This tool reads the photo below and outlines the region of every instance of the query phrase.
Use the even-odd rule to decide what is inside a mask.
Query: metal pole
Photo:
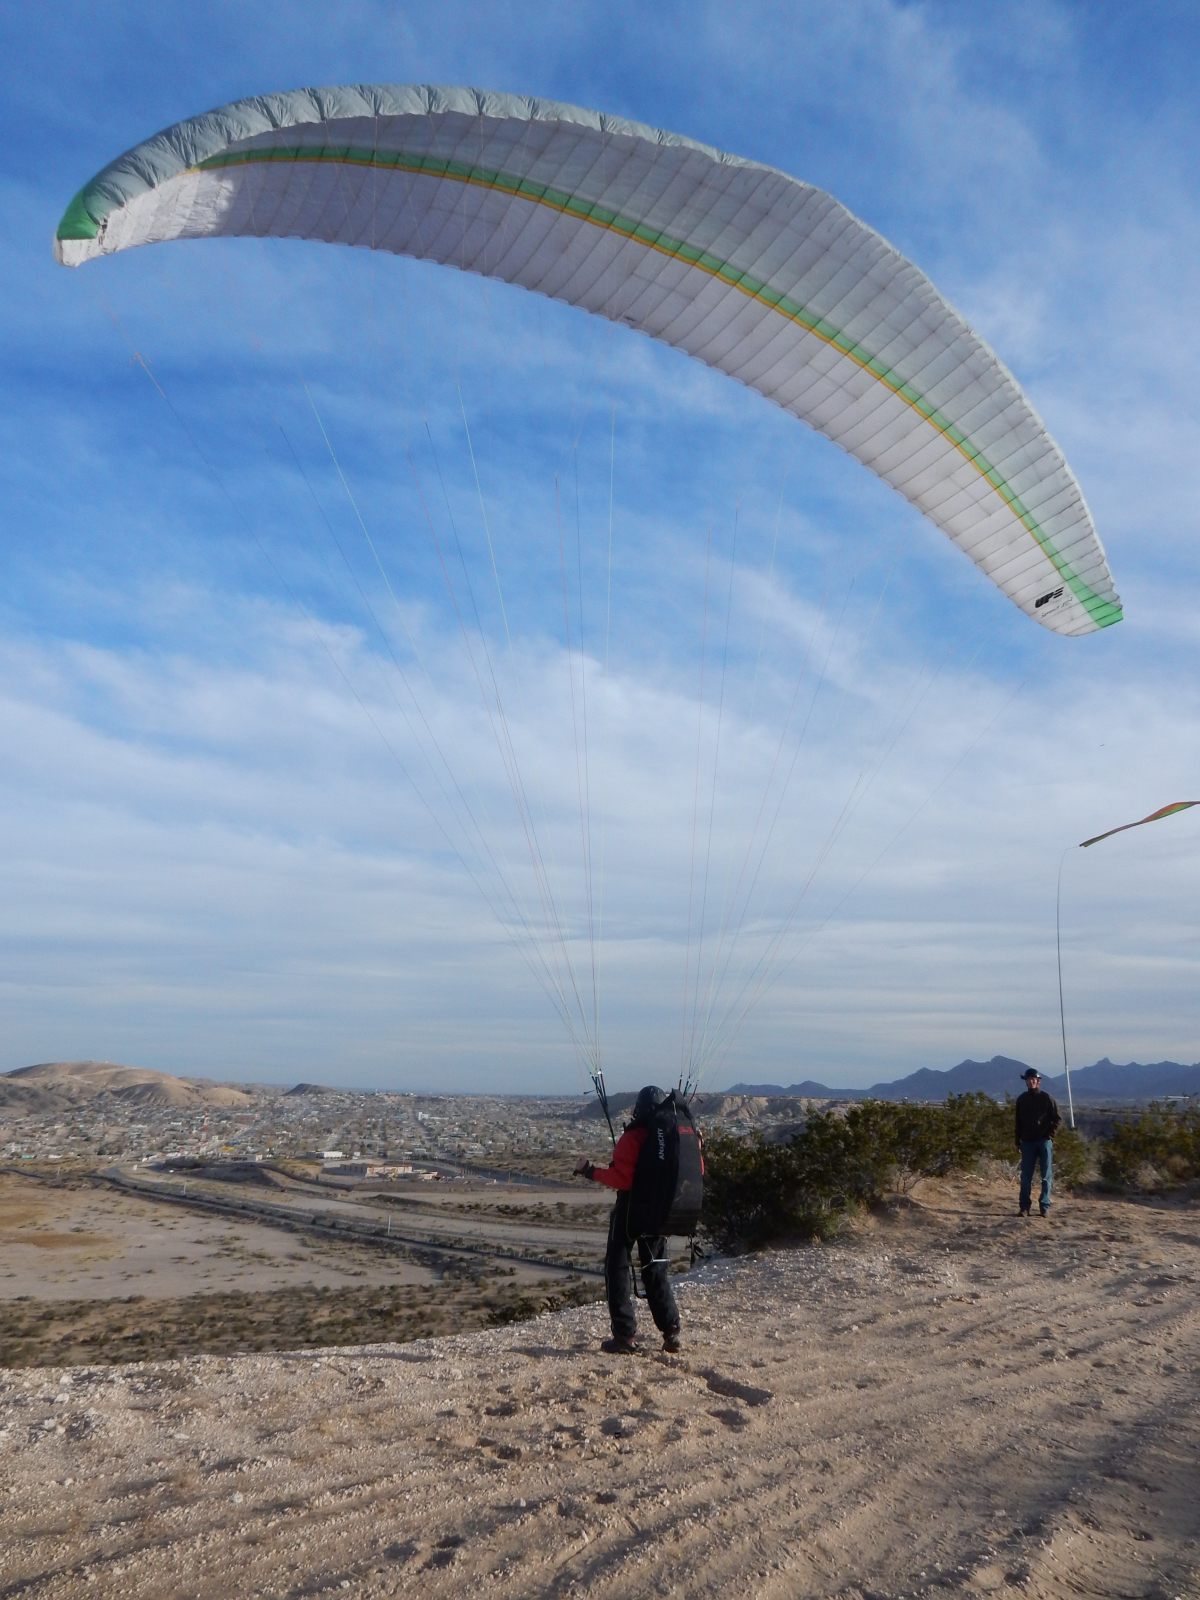
[[[1074,1130],[1075,1124],[1065,1031],[1065,1015],[1063,997],[1061,954],[1061,890],[1062,872],[1070,845],[1064,850],[1060,863],[1056,900],[1056,939],[1060,1009],[1060,1023],[1062,1035],[1063,1057],[1068,1091],[1069,1113],[1069,1125]]]

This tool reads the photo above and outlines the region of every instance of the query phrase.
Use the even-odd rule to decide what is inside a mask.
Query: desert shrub
[[[1096,1176],[1096,1145],[1078,1130],[1063,1125],[1053,1139],[1053,1179],[1056,1186],[1069,1189],[1076,1187],[1088,1179]]]
[[[859,1101],[843,1113],[828,1111],[811,1115],[804,1128],[785,1145],[770,1144],[758,1136],[742,1139],[719,1135],[706,1141],[704,1228],[720,1249],[754,1248],[774,1238],[825,1238],[835,1233],[842,1217],[857,1206],[876,1202],[883,1194],[916,1178],[970,1169],[985,1156],[1011,1162],[1015,1153],[1012,1100],[1002,1105],[982,1092],[951,1096],[941,1104],[877,1101]],[[1090,1149],[1078,1131],[1063,1128],[1055,1139],[1055,1178],[1068,1188],[1086,1176]]]
[[[1118,1187],[1148,1190],[1167,1190],[1200,1176],[1200,1103],[1191,1100],[1183,1103],[1154,1102],[1144,1111],[1134,1116],[1118,1119],[1100,1155],[1100,1172],[1105,1181]]]
[[[797,1161],[794,1145],[767,1144],[758,1134],[745,1139],[718,1134],[705,1140],[705,1186],[702,1225],[720,1248],[728,1250],[746,1246],[752,1248],[776,1237],[821,1237],[837,1228],[831,1206],[818,1196],[814,1201],[814,1185],[805,1182]]]
[[[969,1169],[983,1156],[1010,1160],[1014,1149],[1014,1116],[1010,1097],[1002,1105],[983,1092],[952,1095],[942,1104],[892,1107],[893,1111],[917,1114],[913,1122],[915,1136],[905,1142],[905,1119],[897,1118],[894,1148],[897,1164],[919,1175],[928,1176]]]

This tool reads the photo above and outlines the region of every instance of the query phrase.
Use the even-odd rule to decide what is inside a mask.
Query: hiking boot
[[[617,1336],[602,1341],[601,1349],[604,1353],[621,1355],[636,1354],[638,1348],[635,1339]]]
[[[1046,1217],[1049,1213],[1049,1206],[1039,1206],[1039,1212],[1041,1217]]]
[[[666,1353],[679,1353],[681,1349],[681,1340],[679,1331],[664,1334],[663,1341],[663,1351]]]
[[[1021,1218],[1029,1219],[1031,1215],[1030,1209],[1025,1207],[1019,1208],[1018,1216]]]

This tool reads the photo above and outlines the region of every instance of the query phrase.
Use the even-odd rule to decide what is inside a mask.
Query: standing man
[[[1040,1215],[1045,1217],[1049,1211],[1052,1175],[1052,1139],[1063,1121],[1054,1098],[1040,1088],[1041,1074],[1031,1066],[1022,1074],[1027,1088],[1015,1101],[1016,1138],[1021,1164],[1019,1206],[1019,1216],[1030,1217],[1032,1181],[1035,1166],[1040,1167],[1041,1183],[1039,1202]]]
[[[574,1172],[618,1192],[610,1220],[605,1266],[605,1283],[613,1336],[601,1346],[607,1353],[636,1354],[632,1245],[627,1229],[631,1194],[638,1157],[647,1136],[649,1122],[665,1096],[657,1086],[646,1086],[638,1094],[631,1121],[615,1145],[611,1167],[600,1168],[581,1158]],[[680,1351],[680,1317],[670,1285],[665,1237],[636,1239],[648,1305],[663,1339],[663,1349],[671,1354]]]

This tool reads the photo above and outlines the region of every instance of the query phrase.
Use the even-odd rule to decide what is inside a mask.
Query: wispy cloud
[[[857,1082],[998,1050],[1053,1064],[1053,892],[1061,852],[1073,839],[1197,790],[1196,521],[1195,108],[1170,72],[1114,98],[1129,44],[1079,7],[861,4],[682,9],[567,8],[553,26],[516,6],[344,6],[317,31],[304,8],[174,10],[80,9],[65,31],[36,12],[8,25],[10,172],[5,181],[6,526],[0,676],[5,1066],[66,1054],[122,1056],[183,1070],[398,1083],[577,1087],[571,1041],[532,972],[554,969],[549,892],[589,1017],[594,938],[610,1079],[674,1075],[682,1035],[713,1036],[712,1073]],[[156,127],[240,94],[310,81],[461,81],[573,99],[677,129],[822,183],[919,261],[1016,370],[1078,471],[1105,537],[1130,620],[1084,642],[1046,640],[887,488],[762,401],[657,345],[516,292],[391,259],[255,244],[140,251],[70,275],[52,266],[46,240],[68,195],[102,162]],[[1063,886],[1069,1023],[1079,1054],[1194,1057],[1200,849],[1185,820],[1147,839],[1069,857]]]

